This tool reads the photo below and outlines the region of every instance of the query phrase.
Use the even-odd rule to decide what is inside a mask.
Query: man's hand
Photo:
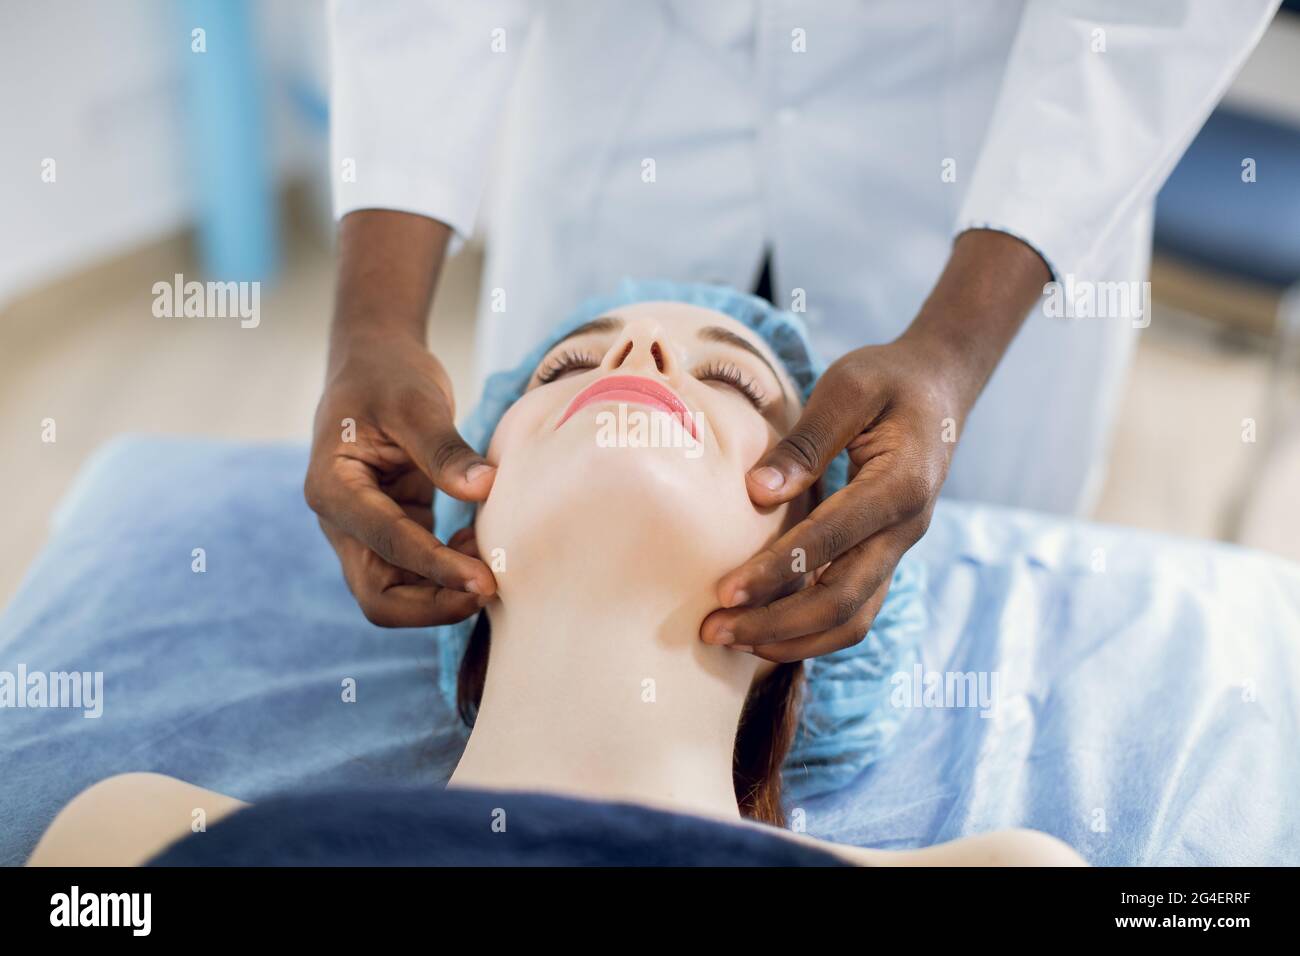
[[[849,352],[826,371],[794,429],[749,476],[750,495],[759,506],[787,500],[815,483],[841,449],[849,449],[851,481],[777,541],[721,580],[718,593],[722,606],[751,605],[712,613],[701,630],[705,641],[737,645],[771,661],[790,661],[823,655],[861,641],[882,604],[896,563],[927,529],[935,499],[946,476],[954,444],[944,441],[943,419],[951,419],[950,437],[955,438],[958,403],[927,356],[909,343],[899,342]],[[824,565],[828,565],[810,585],[766,605]]]
[[[368,210],[345,216],[340,232],[339,292],[325,389],[316,413],[312,449],[303,492],[340,559],[346,581],[370,622],[391,627],[415,627],[458,622],[476,611],[495,591],[495,578],[476,553],[471,532],[463,531],[445,545],[432,534],[434,488],[464,500],[484,500],[496,471],[464,442],[454,426],[454,404],[449,376],[425,345],[424,323],[448,233],[444,225],[416,215]]]
[[[700,627],[703,641],[749,651],[770,661],[787,662],[826,654],[862,641],[883,604],[896,563],[927,529],[964,418],[1050,276],[1044,262],[1026,244],[1002,233],[974,230],[960,235],[943,276],[908,331],[892,344],[860,348],[835,362],[818,383],[797,425],[748,475],[749,496],[760,508],[790,501],[814,485],[839,451],[848,449],[851,481],[787,533],[719,582],[718,597],[723,609],[711,613]]]
[[[312,452],[304,492],[340,559],[346,580],[369,621],[389,627],[429,626],[462,620],[480,608],[479,599],[495,593],[495,581],[488,567],[471,556],[467,532],[446,547],[432,534],[434,486],[463,500],[483,500],[492,484],[493,469],[461,439],[454,426],[449,381],[439,362],[419,342],[405,337],[381,338],[353,344],[328,382],[316,416]]]

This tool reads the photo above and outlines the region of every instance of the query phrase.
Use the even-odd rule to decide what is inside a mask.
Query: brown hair
[[[798,727],[803,679],[802,662],[779,664],[751,688],[742,710],[733,757],[733,785],[742,817],[783,827],[786,821],[782,803],[781,769]],[[473,724],[484,689],[490,646],[490,628],[486,613],[479,613],[458,672],[457,707],[462,720],[469,726]]]

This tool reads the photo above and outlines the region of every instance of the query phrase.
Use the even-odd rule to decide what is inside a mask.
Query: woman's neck
[[[754,657],[700,642],[699,623],[716,605],[713,587],[720,573],[687,552],[675,560],[636,563],[637,547],[624,553],[530,562],[526,580],[502,576],[501,600],[491,608],[491,652],[484,693],[470,740],[449,785],[547,791],[605,800],[623,800],[725,818],[738,817],[731,772],[737,722],[758,663]]]

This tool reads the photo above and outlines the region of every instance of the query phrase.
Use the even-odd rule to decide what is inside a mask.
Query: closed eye
[[[693,374],[699,381],[715,381],[725,384],[742,394],[760,413],[764,412],[767,402],[765,394],[755,383],[753,379],[747,376],[736,365],[727,362],[713,361],[695,370]]]
[[[538,383],[544,385],[577,371],[589,370],[598,366],[599,362],[592,354],[576,350],[567,350],[550,357],[536,373]]]

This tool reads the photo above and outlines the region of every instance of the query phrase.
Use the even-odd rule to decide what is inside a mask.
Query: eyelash
[[[537,373],[538,382],[543,385],[554,381],[568,372],[580,369],[588,369],[595,368],[599,363],[589,354],[566,350],[562,353],[549,359]]]
[[[692,374],[701,381],[717,381],[735,388],[761,413],[766,405],[764,393],[735,364],[715,361],[698,368]],[[548,384],[572,371],[593,369],[599,364],[590,354],[567,350],[547,360],[537,374],[538,385]]]
[[[763,392],[734,364],[714,361],[695,370],[694,376],[701,381],[718,381],[733,387],[741,393],[758,411],[762,412],[765,404]]]

